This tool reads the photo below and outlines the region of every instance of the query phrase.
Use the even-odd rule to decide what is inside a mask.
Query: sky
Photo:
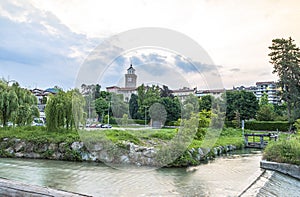
[[[74,88],[79,83],[100,83],[103,89],[108,86],[117,85],[122,87],[126,70],[132,62],[138,75],[138,83],[150,83],[165,84],[175,89],[185,86],[201,89],[228,88],[241,85],[248,86],[254,85],[258,81],[272,81],[277,80],[277,76],[272,73],[273,68],[269,61],[268,52],[273,39],[292,37],[300,47],[300,2],[296,0],[246,0],[242,1],[230,0],[188,0],[184,1],[168,0],[161,1],[151,0],[113,0],[109,1],[77,0],[62,1],[58,0],[28,0],[24,1],[8,0],[0,0],[0,76],[7,80],[17,80],[21,86],[28,88],[48,88],[56,85],[66,90]],[[148,27],[166,29],[182,34],[186,40],[190,39],[203,48],[201,59],[188,57],[184,54],[167,48],[162,49],[155,46],[143,46],[126,50],[121,47],[110,46],[104,47],[112,37],[135,29]],[[106,57],[105,61],[96,57],[99,53]],[[213,85],[215,80],[220,80],[223,84]],[[208,73],[213,71],[217,79]],[[83,68],[91,66],[85,73]],[[187,43],[180,43],[183,49]],[[84,75],[84,80],[77,82]],[[145,36],[138,34],[136,38]],[[204,57],[210,60],[208,63]]]

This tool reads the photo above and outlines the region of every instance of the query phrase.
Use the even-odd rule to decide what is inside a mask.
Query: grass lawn
[[[16,138],[25,140],[30,141],[34,141],[44,143],[48,142],[49,143],[71,142],[78,141],[86,141],[88,140],[94,142],[106,140],[119,144],[125,141],[134,143],[138,145],[147,146],[161,146],[174,139],[178,132],[178,129],[170,128],[155,129],[139,128],[131,128],[122,129],[120,128],[112,129],[78,130],[80,131],[62,129],[61,131],[51,132],[47,131],[45,127],[18,127],[14,128],[0,128],[0,139],[7,138]],[[240,148],[243,146],[243,141],[241,129],[224,128],[221,133],[217,133],[217,136],[213,136],[211,143],[209,147],[221,146],[230,145],[234,145]],[[215,132],[210,132],[206,136],[205,140],[194,139],[190,141],[188,148],[197,148],[205,146],[204,141],[208,142],[207,138],[210,138]]]

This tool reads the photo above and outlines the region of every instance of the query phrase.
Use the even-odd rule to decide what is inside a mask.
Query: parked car
[[[109,124],[105,124],[104,126],[103,124],[101,128],[111,128],[113,127]]]
[[[96,128],[102,128],[102,124],[98,124],[97,123]]]
[[[91,128],[96,128],[96,124],[92,124],[88,127]]]

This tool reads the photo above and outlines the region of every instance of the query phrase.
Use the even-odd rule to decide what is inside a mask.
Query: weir
[[[274,133],[263,133],[259,134],[255,133],[250,133],[252,134],[244,134],[245,140],[245,147],[248,148],[265,148],[267,146],[268,142],[268,141],[265,140],[265,138],[269,138],[269,141],[273,140],[277,141],[278,139],[278,134]],[[260,140],[258,142],[255,140],[257,136]],[[249,138],[250,136],[250,140]]]

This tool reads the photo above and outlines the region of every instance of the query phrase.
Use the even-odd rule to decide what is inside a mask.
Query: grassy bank
[[[173,167],[175,166],[179,167],[193,165],[198,165],[200,161],[194,157],[195,155],[189,150],[197,150],[201,148],[208,150],[207,148],[213,149],[215,147],[232,145],[238,148],[238,149],[243,147],[243,139],[241,130],[228,128],[221,131],[223,132],[205,129],[199,134],[198,132],[193,138],[187,133],[181,133],[180,129],[172,129],[168,128],[160,129],[150,129],[142,128],[138,129],[134,128],[130,129],[130,128],[123,129],[119,128],[107,129],[101,129],[70,131],[64,129],[56,132],[49,132],[43,127],[17,127],[15,128],[0,128],[0,139],[3,140],[6,138],[13,139],[19,139],[23,141],[31,142],[40,146],[42,144],[58,144],[65,142],[69,146],[74,142],[83,141],[88,146],[100,142],[106,145],[112,143],[127,150],[129,142],[134,143],[135,145],[147,147],[154,147],[158,151],[162,158],[169,158],[173,153],[179,150],[182,154],[178,159],[169,165]],[[210,157],[210,158],[216,156],[212,150],[208,155],[204,155],[203,159]],[[10,142],[14,142],[14,140],[10,140]],[[171,162],[173,160],[167,160]]]
[[[54,143],[67,142],[71,142],[78,141],[81,139],[80,138],[77,131],[72,131],[64,129],[59,131],[53,132],[48,132],[45,127],[33,127],[30,126],[26,127],[16,127],[14,128],[10,127],[4,128],[0,128],[0,139],[9,138],[15,138],[30,141],[43,143],[44,142]]]
[[[282,163],[287,163],[291,164],[300,165],[300,136],[299,134],[297,135],[293,135],[287,138],[282,138],[277,142],[270,142],[264,151],[263,158],[269,161],[272,161]]]
[[[142,129],[138,130],[130,129],[123,130],[117,129],[110,129],[92,130],[88,131],[84,130],[79,131],[62,130],[54,132],[49,132],[43,127],[17,127],[15,128],[0,128],[0,139],[7,138],[15,138],[22,139],[27,141],[48,142],[52,143],[69,142],[79,141],[83,139],[80,138],[87,138],[92,139],[95,141],[102,139],[110,140],[114,143],[125,141],[134,143],[138,145],[142,145],[146,146],[149,142],[155,144],[164,143],[169,141],[173,139],[178,133],[178,129]],[[241,148],[243,145],[242,133],[240,129],[227,128],[222,130],[222,132],[217,134],[217,136],[210,136],[209,137],[210,133],[207,134],[209,138],[213,138],[213,147],[219,146],[223,146],[231,144]],[[208,138],[199,139],[195,136],[188,148],[197,148],[203,146],[203,141]]]

